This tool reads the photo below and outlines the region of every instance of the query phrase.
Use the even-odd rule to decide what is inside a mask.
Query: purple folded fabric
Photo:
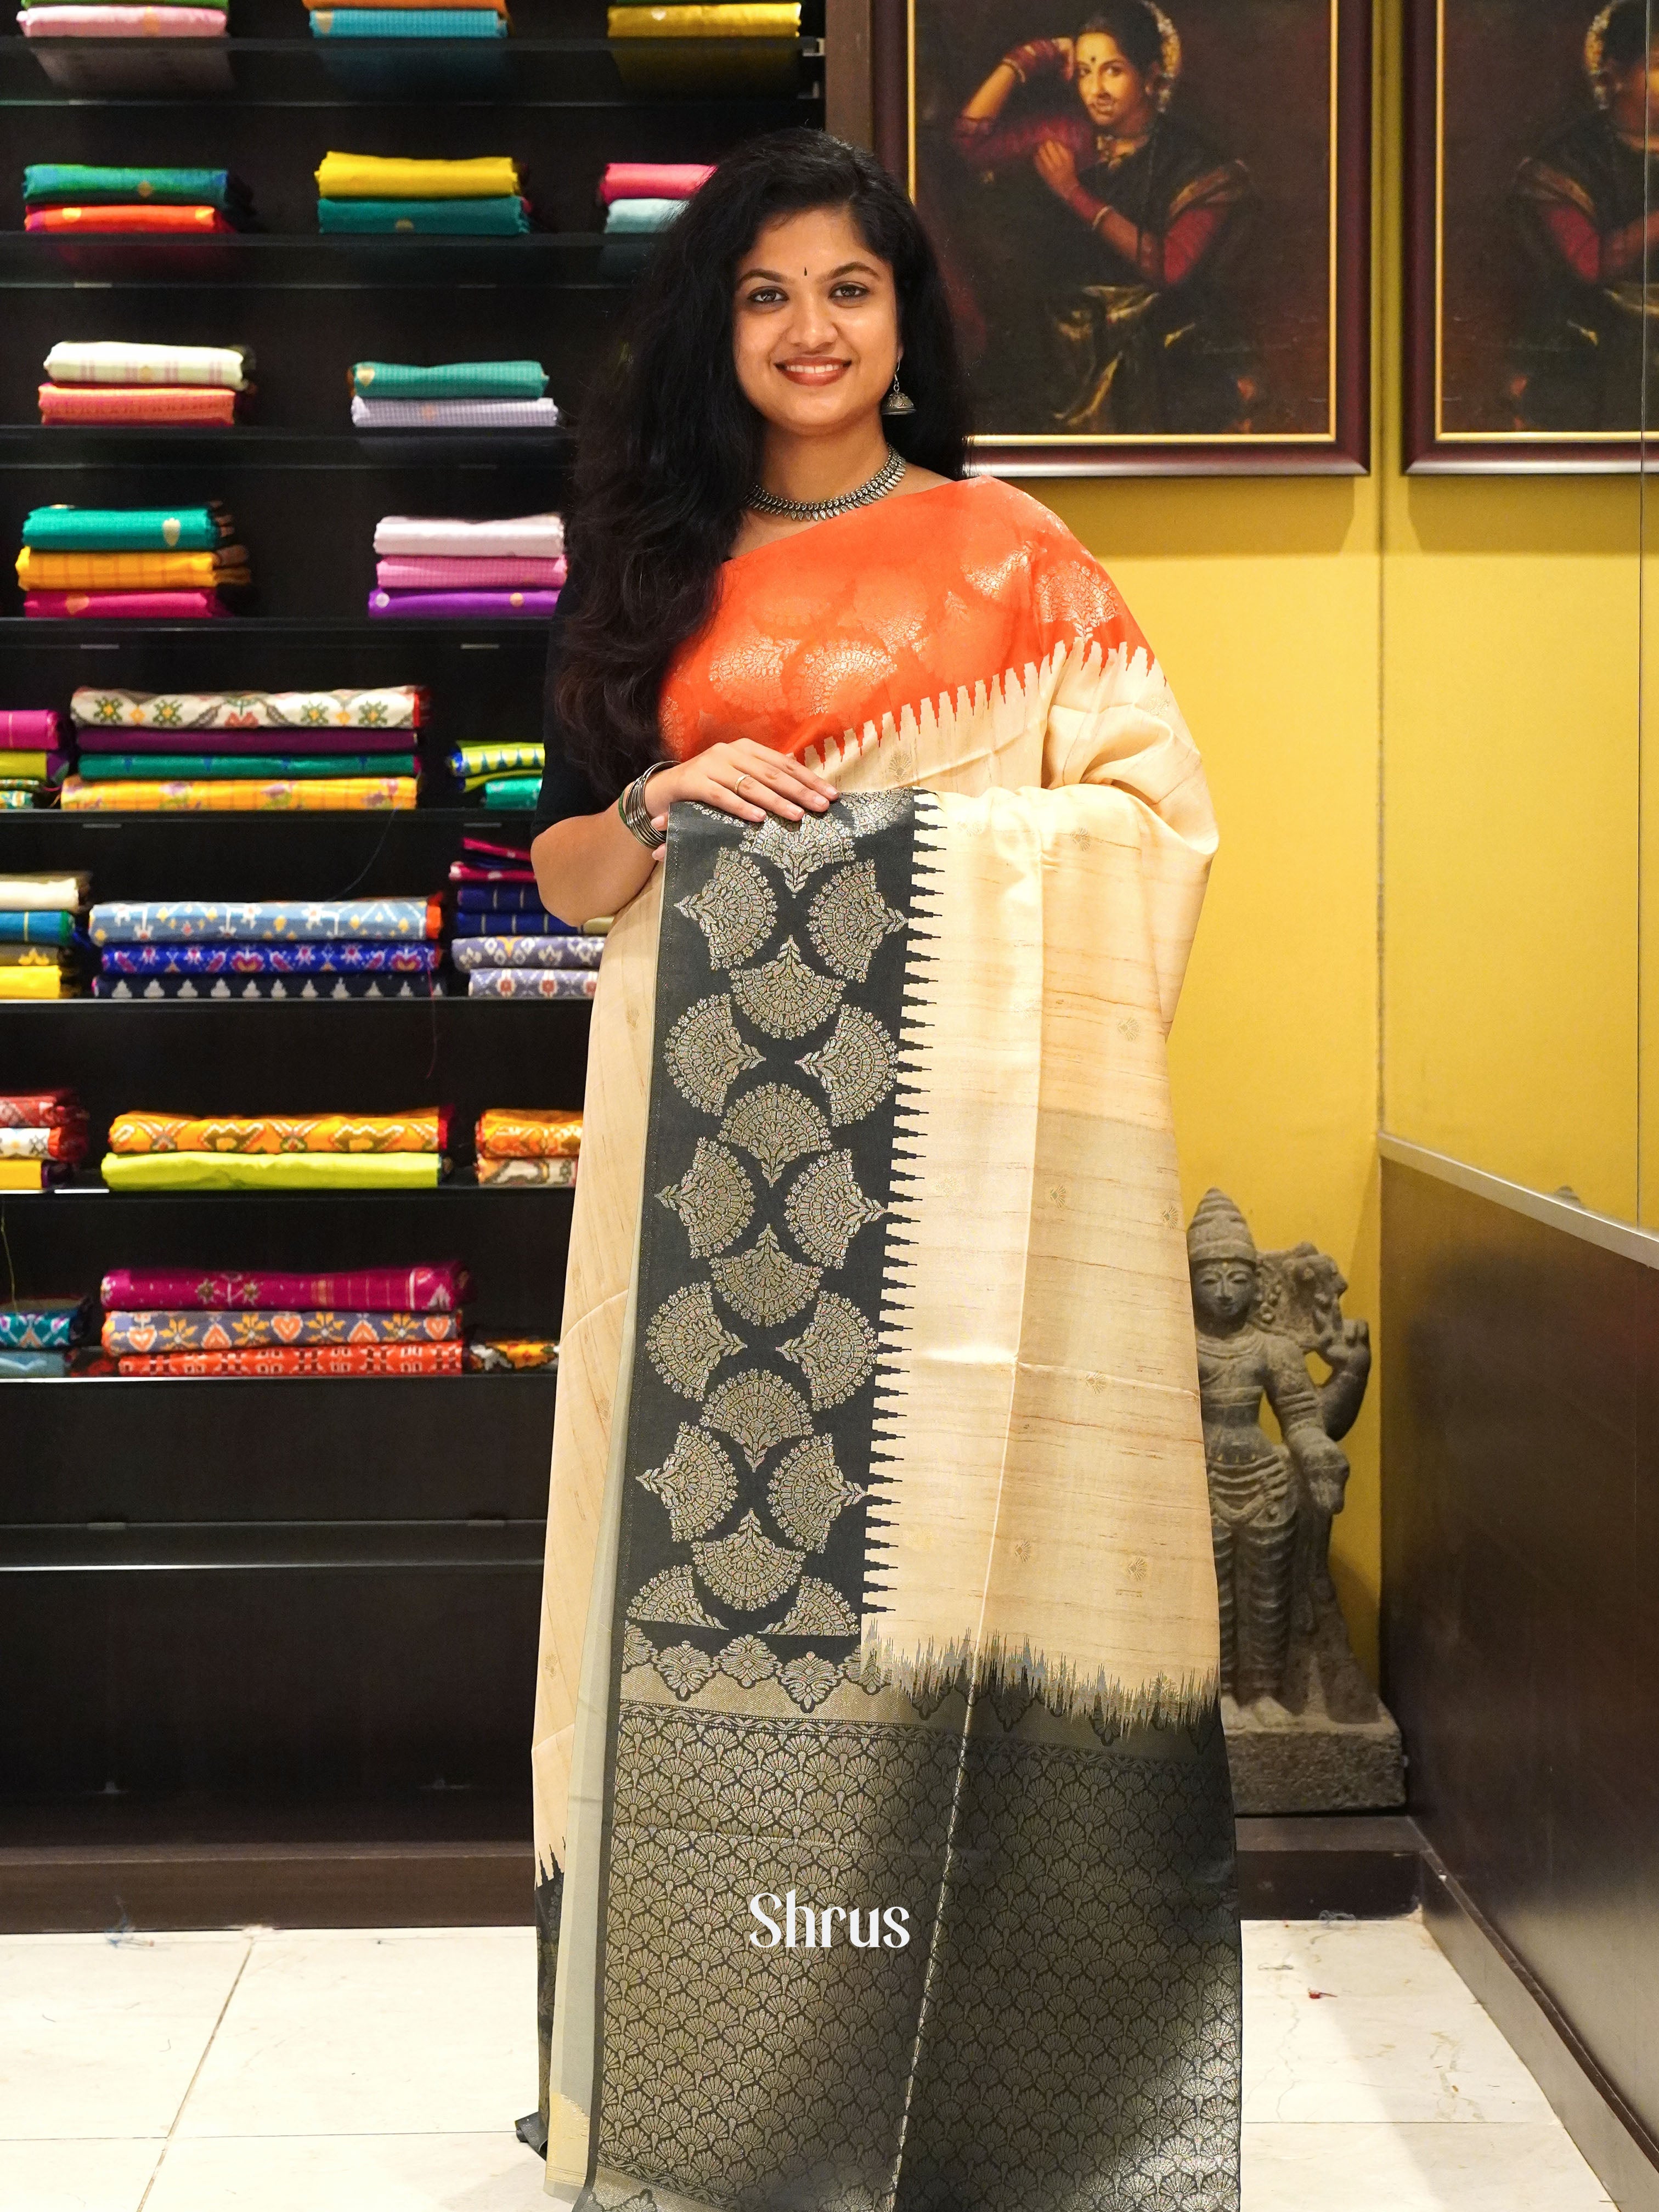
[[[319,1276],[259,1272],[118,1269],[102,1278],[100,1301],[106,1310],[301,1310],[322,1307],[374,1311],[449,1312],[459,1309],[471,1291],[471,1277],[464,1267],[450,1262],[416,1266],[406,1269],[377,1268]]]
[[[550,617],[560,599],[558,591],[537,589],[434,592],[371,592],[368,600],[368,613],[377,617],[488,619],[507,617]]]
[[[295,757],[385,752],[410,753],[413,741],[409,729],[260,728],[232,730],[109,726],[81,729],[78,740],[82,752],[131,754],[145,753],[281,756]]]
[[[315,941],[283,944],[195,943],[166,945],[110,945],[103,948],[102,966],[104,973],[132,975],[206,975],[432,974],[441,962],[442,945]]]
[[[60,743],[61,719],[57,711],[47,709],[0,709],[0,750],[57,750]]]

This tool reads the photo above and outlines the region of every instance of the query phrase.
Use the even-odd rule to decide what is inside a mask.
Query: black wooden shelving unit
[[[15,586],[0,592],[0,705],[66,707],[76,684],[197,689],[423,683],[432,694],[422,805],[400,817],[0,815],[0,871],[87,868],[95,899],[419,894],[440,888],[466,830],[489,836],[526,819],[462,806],[440,763],[458,740],[538,732],[544,644],[541,626],[370,622],[374,524],[386,512],[488,516],[559,507],[568,489],[572,436],[362,434],[349,424],[346,369],[357,358],[538,357],[571,420],[626,292],[597,230],[596,184],[607,159],[711,160],[756,131],[823,120],[823,0],[809,0],[799,45],[617,56],[597,0],[514,0],[515,36],[498,46],[337,50],[312,40],[301,0],[233,0],[228,53],[125,46],[49,55],[15,35],[0,39],[0,542],[9,553],[32,505],[227,502],[253,563],[248,611],[216,623],[27,623]],[[537,1374],[412,1380],[74,1380],[0,1384],[0,1862],[54,1850],[85,1893],[46,1911],[97,1913],[96,1856],[303,1837],[307,1849],[428,1848],[449,1867],[528,1842],[528,1752],[554,1377]],[[0,1091],[75,1084],[100,1126],[119,1107],[274,1112],[452,1104],[459,1142],[453,1182],[416,1194],[119,1194],[95,1186],[0,1199],[0,1270],[22,1293],[87,1291],[119,1263],[333,1267],[456,1255],[472,1268],[480,1333],[556,1333],[570,1222],[568,1193],[477,1188],[466,1158],[472,1120],[489,1104],[580,1105],[588,1017],[582,1004],[471,1001],[0,1003]],[[235,430],[38,428],[39,365],[54,340],[105,337],[253,347],[258,410]],[[313,169],[332,149],[448,157],[510,152],[544,228],[519,240],[318,236]],[[261,231],[226,240],[52,239],[21,234],[21,169],[45,160],[230,167],[251,185]],[[282,1911],[283,1892],[213,1886],[213,1916]],[[464,1884],[423,1891],[420,1917],[465,1908]],[[699,71],[690,94],[667,89],[673,64]],[[349,1909],[374,1909],[359,1878]]]

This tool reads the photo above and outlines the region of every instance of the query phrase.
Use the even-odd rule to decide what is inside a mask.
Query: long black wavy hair
[[[818,131],[796,127],[753,139],[721,162],[653,249],[626,319],[619,357],[595,377],[581,422],[568,547],[576,586],[566,619],[553,699],[569,762],[608,795],[662,755],[657,717],[661,684],[675,651],[705,624],[760,464],[763,420],[741,392],[733,362],[732,313],[736,270],[762,228],[775,218],[820,207],[847,207],[867,248],[892,268],[898,300],[903,384],[915,412],[887,419],[890,441],[908,460],[952,478],[963,475],[969,411],[946,291],[933,248],[910,201],[874,156]]]

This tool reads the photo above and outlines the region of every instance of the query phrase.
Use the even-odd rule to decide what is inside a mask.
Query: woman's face
[[[1074,80],[1079,98],[1093,125],[1123,137],[1139,136],[1151,127],[1153,112],[1151,76],[1139,71],[1109,33],[1095,32],[1079,36],[1074,47]]]
[[[1615,130],[1628,138],[1640,139],[1650,131],[1650,115],[1659,116],[1659,45],[1650,52],[1645,67],[1641,61],[1607,68],[1602,76],[1607,112]]]
[[[763,228],[739,266],[732,312],[735,369],[744,393],[768,423],[801,436],[834,434],[877,410],[892,380],[899,352],[897,296],[891,269],[866,246],[847,207],[814,209],[778,219]]]

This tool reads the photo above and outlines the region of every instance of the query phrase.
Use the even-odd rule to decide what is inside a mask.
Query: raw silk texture
[[[1104,574],[1046,509],[991,478],[889,501],[727,563],[714,618],[668,672],[661,720],[672,752],[737,731],[805,757],[844,796],[795,829],[674,808],[665,863],[611,931],[592,1029],[561,1346],[533,1766],[548,2077],[547,2193],[582,2210],[642,2198],[685,2212],[894,2205],[910,2212],[1238,2212],[1239,1988],[1231,1792],[1217,1700],[1217,1598],[1165,1047],[1215,836],[1200,766],[1160,668]],[[899,1913],[908,1940],[768,1947],[749,1899]]]
[[[317,1275],[225,1270],[200,1275],[184,1270],[114,1270],[102,1279],[99,1300],[106,1310],[169,1309],[252,1311],[331,1308],[379,1312],[446,1313],[458,1310],[471,1290],[471,1276],[458,1263],[445,1262],[397,1270],[382,1268]]]

